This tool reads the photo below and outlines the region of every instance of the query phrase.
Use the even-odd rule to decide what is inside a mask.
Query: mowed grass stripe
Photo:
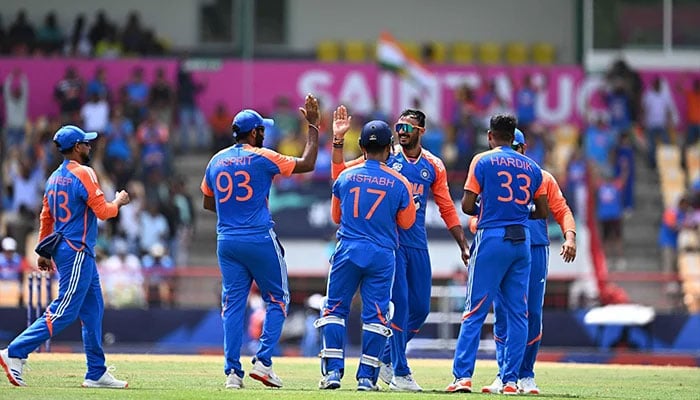
[[[319,391],[317,385],[320,375],[319,359],[310,358],[274,358],[274,369],[284,382],[283,389],[270,389],[247,377],[244,381],[247,388],[237,391],[224,389],[223,356],[156,355],[142,354],[107,354],[107,364],[116,366],[115,377],[129,380],[129,388],[125,390],[85,389],[79,387],[85,371],[85,363],[83,354],[33,354],[30,358],[30,369],[24,373],[28,388],[12,388],[3,376],[0,386],[0,399],[41,399],[72,400],[85,398],[106,399],[281,399],[356,399],[371,396],[385,398],[455,398],[463,395],[443,393],[443,389],[452,379],[452,360],[438,359],[410,359],[416,381],[426,390],[420,394],[391,392],[382,384],[382,392],[369,394],[356,392],[355,374],[358,360],[349,358],[341,389],[336,391]],[[536,365],[537,381],[543,393],[540,397],[548,399],[694,399],[700,398],[700,368],[558,363],[541,362]],[[478,360],[474,380],[474,387],[477,391],[484,385],[490,384],[496,374],[496,364],[492,361]],[[242,360],[246,373],[251,369],[248,357]]]

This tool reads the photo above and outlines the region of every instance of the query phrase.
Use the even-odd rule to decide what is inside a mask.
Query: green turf
[[[0,399],[16,400],[27,399],[71,400],[87,398],[112,399],[289,399],[354,399],[370,397],[393,398],[428,398],[433,399],[462,397],[466,394],[448,394],[441,392],[451,380],[451,360],[411,360],[414,376],[426,391],[420,394],[389,392],[384,385],[380,393],[356,393],[354,376],[357,359],[348,360],[349,370],[342,382],[342,388],[335,391],[321,391],[316,388],[320,375],[318,359],[275,358],[275,370],[284,382],[284,389],[269,389],[246,376],[244,389],[237,391],[223,389],[222,357],[206,356],[108,355],[108,365],[116,365],[115,377],[129,380],[129,389],[123,390],[80,388],[85,368],[83,356],[75,354],[37,354],[30,357],[30,369],[25,374],[25,380],[30,387],[21,388],[11,387],[4,378],[0,385]],[[543,394],[539,396],[548,399],[700,399],[700,369],[694,368],[616,365],[560,364],[543,362],[537,364],[537,382]],[[490,361],[478,361],[474,382],[475,389],[490,383],[495,373],[495,364]],[[501,396],[474,394],[473,396]]]

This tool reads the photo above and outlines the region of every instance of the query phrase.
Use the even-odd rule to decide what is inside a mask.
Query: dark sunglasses
[[[255,128],[257,130],[263,132],[265,131],[265,126],[259,126]]]
[[[423,128],[421,127],[406,123],[396,123],[394,129],[395,127],[395,132],[399,133],[400,132],[411,133],[415,130],[419,130]]]

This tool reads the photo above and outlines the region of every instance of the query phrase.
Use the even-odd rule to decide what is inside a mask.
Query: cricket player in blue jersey
[[[102,321],[104,306],[99,277],[96,266],[94,249],[97,238],[97,218],[104,220],[117,216],[120,207],[130,202],[127,191],[119,191],[112,202],[106,202],[94,170],[85,165],[89,162],[90,142],[97,137],[97,132],[85,132],[77,126],[62,126],[55,134],[53,140],[65,161],[51,174],[46,185],[40,217],[39,245],[37,249],[39,270],[53,271],[52,257],[59,277],[58,297],[48,306],[44,314],[10,343],[8,347],[0,352],[0,363],[12,385],[26,386],[22,376],[23,365],[30,353],[45,341],[59,333],[78,318],[81,320],[83,344],[87,360],[87,372],[82,386],[92,388],[126,388],[128,382],[116,379],[107,370],[102,344]]]
[[[527,343],[518,377],[518,386],[522,394],[540,394],[534,379],[534,366],[542,336],[542,315],[549,258],[549,239],[546,219],[528,220],[528,225],[531,236],[531,266],[528,293],[528,326]],[[570,262],[574,260],[576,255],[576,229],[574,217],[554,177],[548,172],[542,169],[543,179],[542,185],[546,188],[548,204],[553,216],[560,226],[565,239],[560,254],[565,262]],[[505,311],[503,305],[503,296],[500,292],[494,303],[495,322],[494,327],[494,337],[496,345],[496,357],[499,367],[499,373],[491,385],[482,387],[482,393],[502,393],[504,385],[502,375],[502,370],[504,358],[504,346],[508,330]],[[527,146],[524,135],[520,130],[516,129],[512,148],[521,154],[525,154]],[[470,230],[473,226],[475,234],[478,218],[473,216],[470,220]]]
[[[474,249],[469,262],[465,308],[454,357],[453,368],[454,381],[446,387],[446,392],[471,392],[473,374],[482,326],[489,309],[499,292],[503,294],[503,306],[506,311],[506,320],[509,331],[505,344],[503,378],[506,383],[502,393],[518,394],[517,382],[519,370],[526,344],[527,328],[527,297],[530,268],[530,234],[527,224],[529,219],[546,218],[548,211],[546,192],[542,183],[542,172],[535,162],[511,148],[516,127],[516,118],[510,115],[496,115],[491,118],[488,139],[491,150],[476,155],[471,163],[464,189],[462,208],[466,214],[472,215],[476,209],[477,196],[481,195],[480,215],[474,243]],[[532,201],[536,208],[531,212],[529,206]]]
[[[318,125],[320,118],[317,98],[309,94],[301,111],[308,125],[307,143],[301,158],[286,156],[263,147],[265,128],[274,125],[274,120],[262,118],[257,112],[249,109],[243,110],[233,118],[232,129],[236,144],[220,151],[209,161],[201,185],[203,196],[203,208],[217,213],[217,254],[222,275],[222,315],[224,330],[224,341],[226,388],[239,389],[243,387],[244,371],[240,362],[240,350],[242,343],[245,309],[252,281],[255,281],[267,306],[263,331],[249,376],[269,387],[282,387],[282,381],[272,370],[272,353],[279,339],[286,316],[289,299],[287,272],[283,249],[273,229],[274,224],[268,206],[269,193],[273,178],[278,174],[284,176],[312,171],[315,165],[318,149]]]
[[[432,274],[427,242],[425,223],[426,206],[431,191],[443,221],[459,246],[462,260],[467,265],[469,254],[465,237],[448,187],[446,171],[442,160],[421,146],[421,138],[425,131],[426,117],[422,110],[408,109],[401,113],[394,129],[399,141],[386,164],[411,182],[414,200],[419,204],[415,224],[409,229],[400,229],[392,301],[394,308],[391,324],[393,332],[381,356],[380,378],[393,390],[404,391],[421,391],[422,389],[413,378],[406,356],[406,344],[418,333],[430,311]],[[334,111],[333,132],[332,175],[335,179],[343,169],[364,161],[361,157],[344,163],[343,146],[344,136],[350,126],[351,118],[342,104]]]
[[[331,210],[333,220],[341,225],[337,232],[338,243],[331,260],[332,265],[328,276],[327,299],[321,317],[316,323],[316,327],[322,327],[323,341],[321,368],[323,377],[319,383],[320,389],[338,389],[344,372],[345,325],[355,291],[359,285],[362,298],[362,352],[356,376],[358,383],[357,389],[363,391],[379,390],[377,384],[380,362],[379,357],[392,333],[387,317],[395,268],[395,253],[398,247],[398,228],[407,229],[415,222],[416,212],[410,184],[405,178],[385,164],[390,155],[392,136],[391,128],[384,121],[369,121],[361,130],[360,145],[366,161],[343,171],[334,183]]]

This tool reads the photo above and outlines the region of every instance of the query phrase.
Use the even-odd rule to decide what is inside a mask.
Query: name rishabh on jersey
[[[341,223],[337,233],[338,239],[357,240],[368,240],[379,246],[395,250],[398,246],[398,240],[397,225],[403,225],[402,220],[408,218],[403,214],[410,214],[413,204],[410,183],[401,175],[387,166],[377,161],[367,160],[365,162],[346,169],[339,175],[333,185],[332,208],[334,221]]]
[[[416,248],[427,249],[427,233],[425,227],[426,206],[430,192],[433,193],[434,200],[448,229],[461,224],[450,194],[447,179],[446,170],[443,163],[439,158],[422,147],[420,156],[416,159],[411,159],[407,157],[400,146],[396,146],[393,153],[386,162],[387,166],[399,173],[410,183],[413,197],[421,206],[417,209],[415,223],[408,229],[399,229],[399,241],[402,246]],[[336,177],[345,169],[361,163],[365,160],[361,157],[343,164],[332,164],[332,176]]]

